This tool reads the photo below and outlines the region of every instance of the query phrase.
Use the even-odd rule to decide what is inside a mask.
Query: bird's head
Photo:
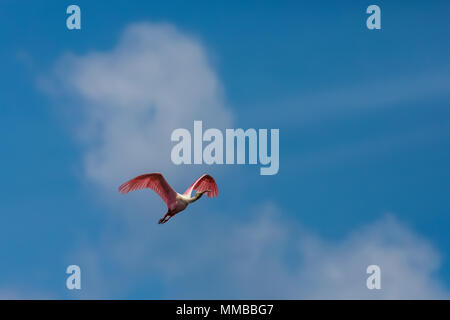
[[[205,193],[212,192],[209,190],[205,190],[198,193],[201,195],[203,195]]]

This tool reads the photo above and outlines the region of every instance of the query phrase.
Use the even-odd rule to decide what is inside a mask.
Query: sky
[[[448,299],[450,295],[450,166],[450,57],[448,1],[340,1],[154,1],[24,1],[0,0],[0,134],[2,183],[0,189],[0,298],[5,299],[260,299]],[[202,120],[205,128],[280,129],[280,167],[277,175],[260,176],[260,165],[174,165],[171,160],[171,132],[178,127],[193,130],[193,120]],[[166,211],[164,203],[149,189],[122,195],[117,192],[118,185],[145,172],[162,172],[170,184],[181,194],[205,171],[214,177],[219,187],[219,198],[203,198],[162,226],[156,223]],[[81,7],[81,30],[66,29],[66,8],[73,3]],[[81,270],[81,290],[66,289],[66,267],[77,264]],[[368,30],[366,8],[373,3],[381,7],[381,30]],[[381,270],[381,290],[368,290],[366,267],[376,264]]]

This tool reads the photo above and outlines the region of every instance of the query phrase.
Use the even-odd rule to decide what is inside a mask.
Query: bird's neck
[[[196,195],[195,196],[188,199],[188,202],[191,203],[195,202],[196,201],[202,197],[203,193],[196,193]]]

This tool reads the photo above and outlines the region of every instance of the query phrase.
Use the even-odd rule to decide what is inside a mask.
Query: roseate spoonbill
[[[162,199],[166,203],[168,210],[164,217],[160,219],[158,223],[161,224],[165,223],[172,217],[185,209],[189,204],[194,202],[201,198],[204,193],[209,197],[213,197],[218,196],[218,188],[214,180],[210,175],[206,174],[203,175],[198,179],[182,194],[177,193],[167,182],[161,173],[151,173],[138,176],[126,182],[119,187],[119,192],[123,194],[136,190],[145,188],[149,188],[155,191]],[[192,196],[194,189],[196,192],[195,196]]]

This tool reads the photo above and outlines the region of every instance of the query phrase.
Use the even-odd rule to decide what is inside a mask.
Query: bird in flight
[[[119,187],[119,192],[123,194],[136,190],[146,188],[150,188],[158,194],[166,204],[168,208],[167,213],[159,220],[158,224],[164,224],[171,218],[178,213],[184,210],[189,204],[194,202],[201,198],[204,193],[209,197],[214,197],[218,196],[218,188],[214,179],[210,175],[206,174],[203,175],[198,179],[182,194],[180,194],[173,190],[161,173],[148,173],[136,177],[126,182]],[[192,196],[194,189],[197,193],[193,196]]]

